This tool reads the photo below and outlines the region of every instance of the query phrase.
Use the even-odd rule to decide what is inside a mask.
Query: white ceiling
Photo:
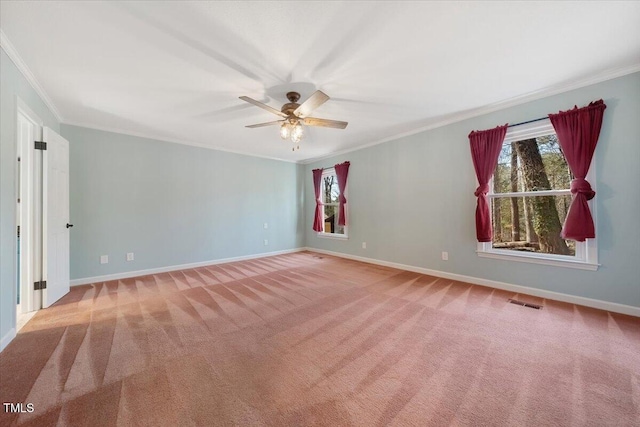
[[[301,161],[370,144],[458,118],[591,81],[640,69],[640,2],[173,2],[0,2],[1,30],[60,114],[62,122],[291,161]],[[333,98],[313,112],[315,117],[349,121],[347,130],[307,128],[307,136],[296,153],[278,137],[278,127],[247,129],[245,125],[277,120],[277,116],[237,99],[247,95],[279,109],[288,90],[299,90],[303,100],[318,88]]]

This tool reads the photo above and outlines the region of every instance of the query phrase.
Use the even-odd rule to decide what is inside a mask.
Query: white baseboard
[[[2,338],[0,341],[0,352],[3,351],[6,346],[15,338],[16,334],[16,330],[17,329],[13,328],[7,332]]]
[[[233,262],[267,257],[298,252],[305,250],[305,248],[296,248],[293,249],[243,256],[220,259],[186,264],[168,266],[164,267],[142,270],[125,272],[99,276],[74,279],[70,281],[70,286],[76,286],[94,283],[130,278],[152,274],[156,274],[187,269],[203,267],[213,265]]]
[[[347,254],[308,247],[305,250],[364,262],[373,264],[395,268],[419,273],[488,287],[564,302],[590,307],[633,316],[640,317],[640,307],[632,306],[577,296],[502,282],[424,268]]]

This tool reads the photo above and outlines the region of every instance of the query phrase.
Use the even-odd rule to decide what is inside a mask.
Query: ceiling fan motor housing
[[[280,111],[290,116],[293,116],[293,112],[300,106],[297,102],[300,98],[300,94],[297,92],[289,92],[285,95],[290,102],[283,105]]]

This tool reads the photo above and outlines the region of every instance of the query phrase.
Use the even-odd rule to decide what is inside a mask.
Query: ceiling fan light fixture
[[[304,134],[304,129],[302,125],[298,122],[293,127],[291,131],[291,141],[295,143],[296,143],[300,142]]]
[[[291,129],[290,125],[286,122],[285,122],[281,125],[280,130],[280,135],[283,140],[286,140],[290,138],[291,133]]]

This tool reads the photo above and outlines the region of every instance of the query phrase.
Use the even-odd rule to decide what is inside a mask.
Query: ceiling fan
[[[346,128],[348,122],[310,117],[309,116],[314,110],[330,99],[328,95],[319,90],[311,95],[308,99],[301,104],[297,104],[300,97],[299,92],[289,92],[285,95],[290,102],[285,104],[278,110],[258,101],[246,96],[238,97],[247,102],[255,105],[281,117],[281,120],[245,126],[248,128],[255,128],[274,125],[280,125],[280,135],[284,140],[289,139],[297,146],[291,149],[293,150],[299,149],[299,144],[304,134],[304,129],[302,125],[325,127],[340,129]]]

